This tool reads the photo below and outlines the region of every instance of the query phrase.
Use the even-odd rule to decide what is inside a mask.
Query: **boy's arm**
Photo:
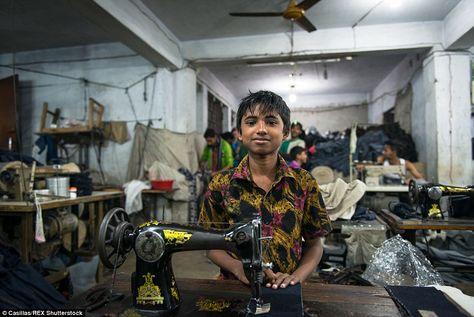
[[[282,273],[280,272],[274,273],[270,270],[265,272],[268,281],[266,285],[267,287],[271,287],[274,289],[281,288],[285,288],[289,285],[294,285],[298,283],[304,282],[312,273],[319,263],[321,259],[323,252],[323,247],[320,238],[316,238],[309,240],[305,241],[305,245],[300,263],[297,269],[291,274]]]
[[[233,274],[236,278],[245,284],[250,284],[244,272],[243,266],[241,261],[230,256],[226,251],[222,250],[209,250],[207,253],[208,258],[215,264],[224,270],[229,272]]]

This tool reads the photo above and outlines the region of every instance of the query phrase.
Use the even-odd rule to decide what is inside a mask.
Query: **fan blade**
[[[296,6],[304,10],[307,10],[319,2],[321,0],[305,0]]]
[[[300,18],[295,20],[296,23],[305,30],[309,32],[312,32],[316,30],[316,27],[304,16]]]
[[[228,14],[231,16],[244,17],[265,17],[282,16],[283,12],[232,12]]]

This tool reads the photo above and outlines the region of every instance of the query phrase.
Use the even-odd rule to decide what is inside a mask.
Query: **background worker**
[[[377,159],[377,163],[382,164],[386,166],[391,165],[399,165],[404,166],[406,170],[410,172],[414,179],[423,179],[423,175],[418,171],[413,163],[403,158],[399,158],[397,152],[397,146],[395,142],[389,140],[384,143],[383,153]]]
[[[296,146],[299,146],[306,149],[306,145],[304,139],[304,135],[303,128],[301,123],[297,121],[293,121],[290,128],[291,139],[287,140],[285,140],[282,144],[280,148],[280,153],[285,156],[285,160],[289,161],[289,157],[291,149]]]
[[[225,169],[233,167],[233,160],[232,149],[229,143],[222,139],[220,137],[213,129],[208,128],[204,133],[204,137],[206,140],[207,145],[206,145],[202,154],[200,164],[201,168],[207,169],[213,172],[213,173],[223,169]]]
[[[216,173],[209,184],[201,210],[199,224],[204,227],[224,229],[233,224],[243,223],[260,216],[262,220],[262,235],[273,239],[263,241],[263,261],[273,263],[273,270],[265,270],[266,286],[276,289],[302,282],[311,275],[321,259],[323,248],[320,237],[327,235],[332,229],[316,180],[304,169],[290,169],[279,152],[282,140],[288,136],[290,111],[286,104],[280,96],[268,91],[258,91],[241,100],[237,114],[237,127],[240,133],[240,140],[249,152],[236,168]],[[235,277],[244,283],[249,283],[240,260],[223,250],[209,250],[208,256],[226,275]]]
[[[299,146],[296,146],[291,149],[290,154],[291,161],[289,165],[289,167],[296,169],[303,168],[304,168],[305,164],[307,163],[308,157],[307,153],[305,149]]]

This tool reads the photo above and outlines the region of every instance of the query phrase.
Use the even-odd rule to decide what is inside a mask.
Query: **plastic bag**
[[[409,242],[403,239],[399,234],[385,241],[382,245],[374,254],[366,270],[362,275],[363,278],[378,286],[393,285],[415,286],[444,285],[443,281],[439,273],[435,271],[433,267],[420,250],[415,247]]]

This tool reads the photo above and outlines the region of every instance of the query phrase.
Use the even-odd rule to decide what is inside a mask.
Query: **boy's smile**
[[[287,133],[283,133],[284,125],[282,119],[277,113],[269,113],[261,114],[259,105],[252,111],[248,111],[243,117],[241,123],[241,140],[244,145],[248,149],[250,153],[262,155],[272,154],[277,152],[284,138],[287,138]]]

